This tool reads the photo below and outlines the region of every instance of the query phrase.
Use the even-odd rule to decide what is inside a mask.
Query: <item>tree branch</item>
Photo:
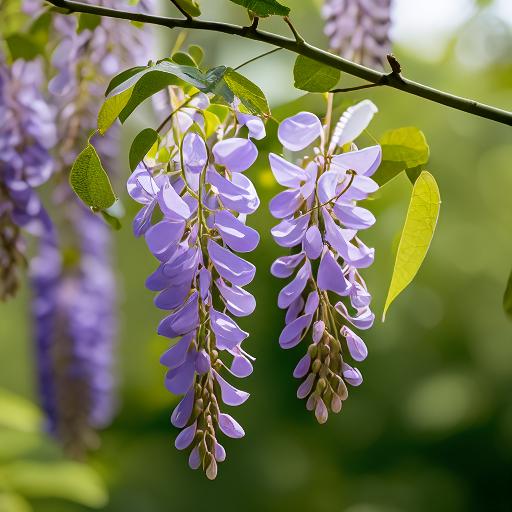
[[[385,74],[352,62],[303,42],[260,30],[256,26],[244,27],[227,23],[189,19],[179,19],[118,10],[69,0],[46,0],[52,5],[64,9],[69,13],[81,12],[163,26],[169,28],[183,28],[204,30],[230,34],[267,43],[300,54],[349,74],[377,85],[390,87],[462,111],[507,125],[512,126],[512,113],[495,107],[479,103],[473,100],[456,96],[407,79],[395,73]]]

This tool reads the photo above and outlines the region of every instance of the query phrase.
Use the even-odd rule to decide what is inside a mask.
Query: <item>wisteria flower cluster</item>
[[[329,38],[331,48],[345,58],[372,68],[382,68],[387,55],[391,52],[390,30],[391,24],[390,16],[391,6],[391,0],[325,0],[323,8],[323,15],[326,20],[324,32]]]
[[[77,204],[75,209],[68,209],[68,215],[73,216],[73,225],[82,235],[78,247],[66,247],[62,252],[54,231],[42,237],[38,255],[31,263],[31,279],[34,297],[32,306],[36,339],[37,363],[41,403],[46,419],[46,430],[58,438],[68,454],[82,458],[87,449],[97,446],[96,429],[106,426],[110,421],[115,410],[114,397],[115,379],[113,369],[114,343],[116,327],[114,311],[115,303],[115,283],[110,256],[111,244],[109,233],[100,219],[91,215],[85,208]]]
[[[56,132],[54,122],[54,111],[43,98],[40,89],[43,78],[41,63],[37,61],[27,62],[20,59],[8,66],[0,51],[0,145],[0,301],[13,296],[18,288],[19,272],[25,261],[24,252],[25,245],[21,233],[21,229],[36,235],[42,234],[48,226],[48,218],[35,189],[47,181],[54,169],[54,164],[49,151],[56,143]]]
[[[323,127],[317,116],[308,112],[302,112],[286,119],[279,125],[278,136],[286,151],[297,152],[319,140],[312,157],[304,157],[300,166],[276,154],[269,154],[271,169],[278,183],[287,188],[272,199],[270,209],[274,217],[283,220],[271,230],[274,239],[280,246],[292,249],[292,254],[280,257],[272,264],[271,273],[280,278],[296,277],[279,292],[278,306],[286,311],[286,325],[278,340],[283,349],[292,349],[310,334],[312,341],[294,371],[294,377],[303,380],[296,394],[301,399],[307,398],[306,407],[314,412],[319,423],[327,422],[329,410],[338,413],[348,395],[346,383],[356,387],[363,381],[360,371],[346,362],[348,356],[356,362],[364,360],[368,352],[365,343],[352,329],[369,329],[375,318],[370,308],[371,297],[359,270],[370,266],[374,259],[374,250],[366,246],[358,236],[358,231],[369,228],[376,220],[369,210],[356,205],[378,189],[378,185],[370,178],[381,162],[381,149],[379,145],[358,149],[352,142],[366,129],[377,109],[371,101],[365,100],[347,109],[338,122],[329,141],[329,126]]]
[[[53,16],[51,22],[50,44],[52,55],[48,76],[49,99],[56,112],[55,125],[59,144],[52,161],[58,181],[51,199],[57,209],[52,214],[53,226],[41,238],[38,255],[32,263],[31,274],[34,326],[41,400],[46,416],[48,431],[55,435],[70,455],[81,455],[96,444],[95,430],[108,424],[115,411],[114,355],[116,327],[116,299],[114,275],[111,258],[110,227],[77,202],[67,182],[72,163],[95,126],[108,76],[118,72],[124,65],[145,64],[149,58],[149,48],[152,41],[146,30],[130,26],[123,30],[117,30],[112,19],[102,18],[96,27],[77,32],[77,17]],[[119,139],[117,130],[112,130],[104,137],[95,137],[94,141],[105,164],[114,171]],[[40,14],[45,5],[41,0],[24,0],[23,9],[32,16]],[[117,8],[125,3],[119,0],[108,0],[100,3]],[[141,8],[150,9],[148,2],[142,2]]]
[[[194,469],[202,467],[208,478],[213,479],[217,476],[217,464],[225,460],[226,454],[218,439],[219,431],[231,438],[241,438],[245,434],[241,425],[230,415],[221,411],[221,402],[229,406],[241,406],[249,397],[249,393],[239,390],[225,379],[226,373],[238,378],[247,377],[253,371],[252,358],[242,347],[242,342],[250,335],[239,327],[235,318],[250,315],[255,309],[255,298],[243,288],[254,279],[255,266],[236,254],[254,251],[259,241],[258,232],[246,225],[246,217],[257,209],[260,202],[253,184],[243,173],[255,162],[258,152],[253,140],[265,137],[265,128],[261,118],[238,111],[235,103],[227,117],[210,137],[205,136],[204,110],[209,106],[209,98],[202,92],[186,98],[178,88],[172,88],[171,95],[182,107],[173,112],[171,128],[161,140],[159,147],[167,156],[164,163],[148,156],[135,170],[128,181],[128,193],[143,206],[133,222],[135,235],[144,237],[151,252],[159,261],[159,266],[146,282],[147,289],[157,292],[155,306],[170,313],[160,322],[157,333],[171,339],[178,338],[178,342],[162,355],[161,361],[168,369],[165,380],[166,388],[172,393],[184,396],[171,415],[171,423],[181,430],[174,444],[178,450],[190,449],[189,466]]]

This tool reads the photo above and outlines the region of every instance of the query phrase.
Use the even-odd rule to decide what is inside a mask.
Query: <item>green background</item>
[[[270,262],[283,252],[268,235],[275,222],[267,211],[268,200],[278,192],[267,165],[267,151],[279,151],[272,124],[266,141],[258,142],[261,159],[246,174],[254,181],[263,204],[248,222],[263,235],[259,248],[248,258],[258,266],[255,280],[249,288],[259,302],[256,312],[241,325],[252,334],[244,346],[257,358],[253,375],[241,383],[252,398],[233,413],[247,431],[245,439],[225,442],[228,457],[214,483],[187,468],[186,455],[174,449],[175,430],[168,419],[176,399],[163,388],[164,369],[157,362],[169,341],[154,334],[162,313],[152,305],[153,294],[144,289],[144,279],[157,266],[142,241],[133,239],[129,225],[138,206],[123,196],[127,212],[122,231],[114,233],[120,321],[119,347],[120,411],[112,426],[102,433],[102,445],[87,461],[105,479],[111,497],[103,510],[111,512],[159,512],[175,510],[392,512],[397,511],[512,511],[512,326],[502,311],[501,301],[512,262],[512,141],[510,128],[389,89],[374,89],[337,97],[338,110],[368,96],[380,109],[369,130],[377,138],[387,129],[414,125],[423,130],[432,150],[428,169],[437,179],[443,197],[439,224],[430,252],[415,282],[391,307],[385,323],[378,321],[364,336],[371,354],[360,366],[366,382],[351,391],[341,413],[320,426],[295,396],[297,381],[290,375],[304,348],[282,351],[277,342],[285,315],[275,305],[282,282],[269,275]],[[425,61],[402,46],[394,49],[408,78],[512,110],[512,52],[492,53],[497,48],[512,48],[511,29],[488,30],[488,15],[484,11],[454,34],[439,61]],[[364,274],[374,297],[374,311],[380,317],[411,189],[405,175],[387,184],[369,205],[379,221],[362,239],[376,250],[376,263]],[[15,301],[0,306],[0,386],[31,399],[36,399],[30,331],[29,294],[26,288]],[[309,108],[322,116],[323,102],[319,95],[300,96],[293,88],[292,56],[283,50],[244,69],[244,73],[267,92],[276,118]],[[188,42],[204,46],[208,65],[235,65],[269,48],[263,45],[212,33],[189,33]],[[318,6],[310,1],[288,0],[295,24],[308,41],[326,48]],[[457,57],[457,46],[468,31],[480,37],[490,58],[478,69],[463,67]],[[219,1],[203,0],[205,17],[245,23],[243,11]],[[30,499],[36,512],[73,512],[87,509],[62,499]],[[145,112],[124,130],[124,154],[136,131],[147,126]],[[266,29],[287,33],[281,20],[263,21]],[[160,48],[170,48],[169,33],[159,31]],[[342,75],[342,83],[347,87],[358,82]],[[123,179],[129,175],[127,163],[118,170]],[[158,49],[154,58],[165,57],[166,50]]]

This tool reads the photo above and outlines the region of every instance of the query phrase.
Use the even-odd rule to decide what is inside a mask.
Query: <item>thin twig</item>
[[[301,45],[306,43],[304,39],[298,32],[292,23],[290,19],[286,16],[285,18],[284,16],[284,20],[289,27],[292,32],[295,39],[296,43]]]
[[[246,61],[234,68],[234,70],[237,70],[255,61],[272,54],[281,50],[283,49],[279,47],[259,55]]]
[[[354,91],[371,88],[381,86],[385,84],[377,83],[373,83],[371,84],[366,84],[352,87],[336,89],[329,91],[331,93],[341,93]]]
[[[396,75],[395,73],[385,74],[360,65],[315,47],[306,42],[301,43],[296,40],[260,30],[250,30],[246,27],[226,23],[191,19],[179,19],[125,11],[87,4],[70,0],[47,0],[50,4],[67,10],[71,13],[76,12],[81,12],[163,26],[171,29],[176,27],[204,30],[230,34],[271,44],[307,57],[372,83],[394,88],[425,99],[440,104],[484,118],[490,119],[512,127],[512,113],[501,109],[447,93]]]

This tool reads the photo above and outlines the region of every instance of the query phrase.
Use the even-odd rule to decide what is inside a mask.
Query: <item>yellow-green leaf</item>
[[[32,512],[32,508],[28,502],[21,496],[17,494],[2,492],[0,492],[0,511],[5,512]]]
[[[107,98],[103,104],[98,114],[98,118],[97,123],[99,132],[103,135],[109,128],[117,118],[129,101],[133,91],[133,87],[132,87],[116,95]]]
[[[36,432],[40,429],[42,420],[41,414],[39,410],[34,404],[22,397],[0,388],[0,426],[2,426],[21,431],[28,432]]]
[[[332,89],[338,82],[340,78],[340,72],[339,70],[318,62],[305,56],[299,55],[296,59],[293,72],[294,74],[294,86],[298,89],[310,92],[326,92]]]
[[[382,148],[382,162],[377,171],[372,177],[378,184],[382,186],[403,171],[407,171],[408,176],[413,184],[423,166],[428,163],[430,150],[427,142],[425,136],[422,131],[415,127],[403,127],[396,129],[387,131],[382,136],[379,142]]]
[[[75,462],[62,461],[54,462],[40,462],[20,460],[4,466],[4,475],[8,488],[12,489],[18,493],[31,498],[63,498],[89,507],[98,508],[104,507],[108,499],[106,487],[98,474],[87,465]]]
[[[69,180],[71,187],[80,199],[87,205],[96,211],[104,210],[112,205],[116,198],[111,183],[107,174],[102,165],[98,155],[94,147],[89,143],[86,148],[78,155],[71,169]]]
[[[238,97],[243,106],[252,114],[261,115],[270,115],[269,107],[265,96],[262,90],[255,84],[244,76],[229,67],[224,74],[224,81],[236,97]]]
[[[384,308],[383,321],[389,307],[394,300],[411,282],[417,273],[426,255],[435,231],[441,203],[439,189],[433,176],[428,171],[423,171],[417,179],[414,185],[405,223],[400,239],[391,282]]]
[[[508,318],[512,319],[512,271],[511,271],[506,288],[503,299],[503,306],[505,313],[510,317]]]

